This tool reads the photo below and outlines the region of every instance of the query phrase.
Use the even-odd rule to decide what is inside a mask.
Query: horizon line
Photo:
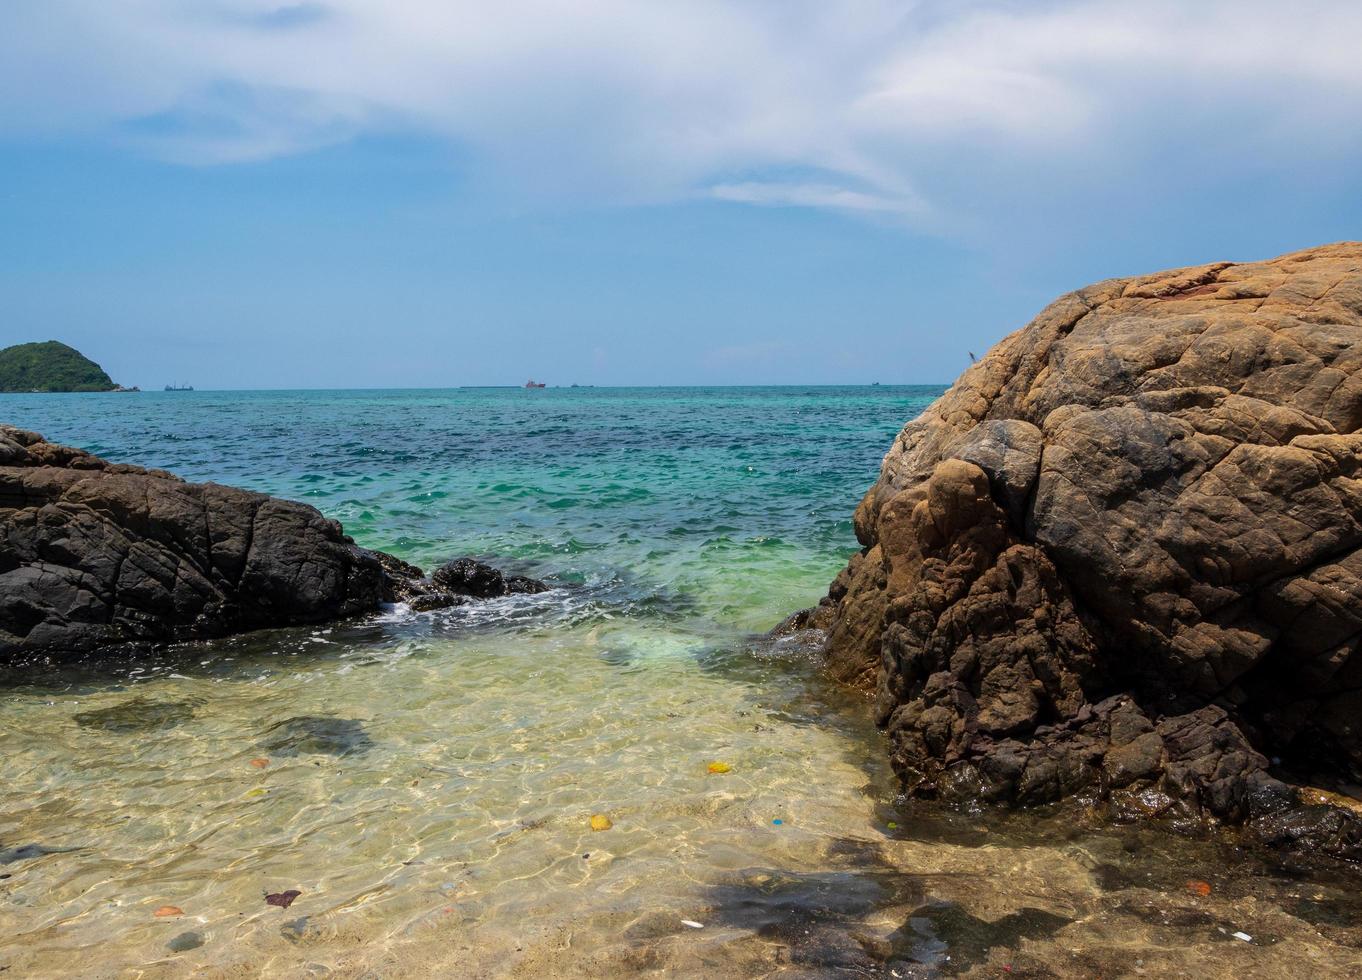
[[[549,385],[544,388],[527,389],[523,384],[477,384],[442,386],[391,386],[241,387],[224,387],[220,388],[194,387],[188,390],[167,391],[162,388],[132,389],[100,391],[21,391],[0,392],[0,395],[36,396],[55,395],[170,394],[190,395],[199,393],[251,392],[356,391],[448,391],[471,390],[513,390],[532,391],[601,389],[618,390],[638,389],[755,388],[917,388],[949,387],[955,382],[814,382],[808,383],[786,382],[782,383],[681,383],[659,384],[583,384]]]

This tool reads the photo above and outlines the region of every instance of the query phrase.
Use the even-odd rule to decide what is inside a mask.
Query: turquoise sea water
[[[300,499],[341,520],[358,541],[426,566],[466,553],[548,579],[553,590],[421,614],[399,607],[350,622],[178,645],[148,660],[97,669],[10,672],[0,686],[0,975],[29,977],[976,976],[1362,976],[1362,905],[1353,878],[1284,866],[1218,838],[1194,841],[1072,810],[1058,816],[944,812],[899,800],[864,698],[821,676],[816,637],[769,638],[763,633],[790,612],[814,602],[855,546],[849,517],[897,431],[942,389],[878,388],[599,389],[175,393],[0,396],[0,418],[105,456]]]
[[[466,552],[518,562],[531,571],[590,587],[607,600],[705,616],[727,625],[761,630],[818,596],[855,546],[849,517],[898,429],[945,388],[876,386],[849,388],[641,388],[463,389],[416,391],[193,392],[92,395],[0,396],[0,413],[11,422],[111,459],[168,468],[192,480],[213,480],[305,501],[339,520],[362,545],[384,549],[425,567]]]

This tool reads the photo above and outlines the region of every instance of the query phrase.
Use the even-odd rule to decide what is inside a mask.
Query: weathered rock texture
[[[1299,772],[1362,782],[1362,244],[1345,242],[1251,264],[1220,263],[1101,283],[1063,297],[998,345],[897,438],[854,518],[863,550],[836,579],[826,602],[829,662],[839,678],[876,686],[878,720],[890,734],[894,765],[910,791],[1039,803],[1084,789],[1194,805],[1223,818],[1265,818],[1294,794],[1266,772],[1270,755]]]
[[[420,570],[392,557],[358,548],[336,523],[309,506],[215,484],[192,484],[164,471],[111,463],[79,450],[46,442],[35,433],[0,425],[0,660],[34,653],[58,657],[78,655],[104,645],[134,641],[156,642],[215,636],[252,629],[323,621],[372,610],[381,602],[428,592]]]

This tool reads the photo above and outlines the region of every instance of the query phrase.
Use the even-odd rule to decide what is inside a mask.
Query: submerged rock
[[[1254,264],[1221,263],[1098,284],[1061,298],[997,346],[897,437],[854,519],[862,549],[833,584],[817,618],[829,624],[826,652],[838,678],[875,687],[877,719],[890,735],[894,767],[911,793],[1030,803],[1084,791],[1151,795],[1225,819],[1260,821],[1270,836],[1322,835],[1331,849],[1356,854],[1358,837],[1325,821],[1285,817],[1296,794],[1267,771],[1273,755],[1300,772],[1362,782],[1362,291],[1362,244],[1345,242]]]
[[[196,704],[188,701],[157,701],[137,696],[111,707],[78,713],[72,717],[82,727],[118,733],[146,732],[171,727],[194,717]]]
[[[29,860],[53,854],[68,853],[79,849],[77,848],[57,848],[34,844],[29,844],[18,846],[0,848],[0,865]]]
[[[366,752],[373,747],[373,741],[361,722],[356,720],[321,716],[300,716],[280,722],[270,727],[262,747],[274,755],[283,756],[294,756],[302,754],[324,754],[338,757]]]
[[[0,425],[0,660],[31,654],[71,658],[105,645],[135,641],[162,642],[214,636],[261,628],[323,621],[370,611],[421,577],[420,570],[392,558],[357,547],[338,524],[306,505],[220,485],[187,483],[168,472],[109,462],[78,449],[49,443],[36,433]]]
[[[188,931],[179,934],[167,942],[166,946],[173,952],[187,952],[202,947],[204,943],[204,938],[199,932]]]

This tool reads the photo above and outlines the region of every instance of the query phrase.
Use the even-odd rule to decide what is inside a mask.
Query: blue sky
[[[0,7],[0,344],[55,337],[79,347],[128,385],[187,381],[201,387],[431,386],[518,383],[530,376],[564,384],[945,382],[1057,294],[1101,278],[1218,259],[1253,259],[1362,234],[1362,8],[1355,3],[1167,2],[717,2],[342,0],[290,4],[264,0],[18,0]]]

